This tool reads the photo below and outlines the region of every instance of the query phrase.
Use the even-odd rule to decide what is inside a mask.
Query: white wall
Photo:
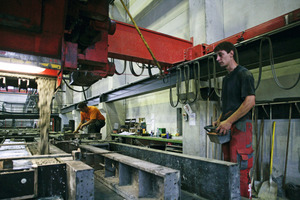
[[[250,0],[252,1],[246,0],[223,0],[224,8],[223,13],[224,11],[224,27],[225,37],[227,37],[242,31],[260,24],[289,12],[295,10],[300,7],[300,1],[296,0]]]

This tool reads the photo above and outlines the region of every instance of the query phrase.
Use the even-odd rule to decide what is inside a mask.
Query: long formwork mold
[[[86,162],[95,168],[100,170],[95,171],[95,175],[107,186],[115,191],[126,199],[156,199],[175,200],[179,200],[181,196],[181,191],[180,187],[181,183],[180,176],[180,171],[131,157],[92,146],[88,145],[80,145],[81,152]]]
[[[28,156],[32,155],[26,145],[31,143],[5,142],[7,143],[0,146],[1,151],[0,164],[3,159],[0,174],[0,199],[55,199],[78,200],[94,200],[94,169],[80,161],[74,161],[71,155],[64,152],[58,148],[52,145],[49,146],[52,154],[48,155],[42,155]]]
[[[240,176],[238,164],[229,162],[193,156],[186,155],[158,150],[118,143],[110,143],[110,150],[118,152],[122,154],[149,162],[175,169],[180,171],[181,179],[181,190],[197,195],[202,198],[218,200],[233,199],[240,199]]]
[[[82,162],[77,160],[72,160],[75,158],[69,157],[62,157],[58,159],[59,161],[66,164],[67,188],[67,200],[93,200],[94,198],[94,169],[86,164]],[[50,151],[59,154],[66,153],[54,145],[50,145]]]
[[[93,200],[94,198],[94,169],[89,166],[79,161],[66,161],[67,167],[68,193],[68,199],[85,200]]]

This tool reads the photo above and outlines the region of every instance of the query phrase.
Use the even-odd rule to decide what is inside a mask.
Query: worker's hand
[[[219,126],[220,122],[218,119],[217,121],[215,121],[212,123],[213,127]]]
[[[83,123],[80,127],[80,131],[81,129],[82,131],[85,126]]]
[[[216,130],[221,134],[224,135],[228,133],[228,132],[231,128],[232,124],[226,120],[221,122]]]
[[[72,133],[80,133],[78,132],[80,131],[76,130]]]

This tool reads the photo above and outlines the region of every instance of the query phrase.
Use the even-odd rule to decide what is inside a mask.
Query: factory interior
[[[252,152],[239,155],[238,162],[253,162],[249,175],[249,192],[252,199],[300,199],[300,0],[88,0],[12,0],[0,2],[0,199],[67,199],[85,200],[89,199],[108,200],[139,199],[191,200],[206,199],[246,199],[240,192],[240,163],[225,161],[221,146],[231,134],[221,135],[211,126],[222,113],[222,80],[229,73],[219,65],[214,48],[223,41],[232,43],[236,48],[234,60],[253,74],[255,90],[255,105],[250,111],[252,127]],[[94,131],[82,123],[82,101],[88,106],[95,106],[105,118],[105,124],[100,131]]]

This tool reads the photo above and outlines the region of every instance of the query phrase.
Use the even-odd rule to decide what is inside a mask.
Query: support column
[[[224,38],[225,37],[224,28],[224,15],[223,0],[205,0],[205,11],[206,15],[205,22],[206,42],[204,43],[210,44],[220,40]]]
[[[190,33],[190,37],[193,37],[193,46],[195,46],[199,44],[207,42],[206,41],[206,35],[205,30],[206,26],[205,5],[206,0],[189,0],[189,17]]]
[[[189,0],[189,14],[190,20],[189,18],[190,30],[190,37],[193,37],[193,45],[195,46],[203,43],[210,44],[224,38],[224,23],[223,4],[223,0]]]
[[[117,101],[110,103],[103,103],[103,108],[105,109],[106,113],[106,126],[102,129],[106,129],[106,134],[103,133],[102,138],[103,140],[107,139],[107,140],[111,139],[111,137],[110,135],[113,131],[115,124],[118,123],[120,128],[120,125],[124,125],[125,121],[126,114],[125,113],[125,106],[124,101],[126,100],[119,100],[121,101]],[[102,133],[102,130],[101,131]]]
[[[79,161],[68,161],[66,162],[67,166],[67,174],[68,194],[68,199],[85,200],[90,200],[94,199],[94,169],[85,164]]]

